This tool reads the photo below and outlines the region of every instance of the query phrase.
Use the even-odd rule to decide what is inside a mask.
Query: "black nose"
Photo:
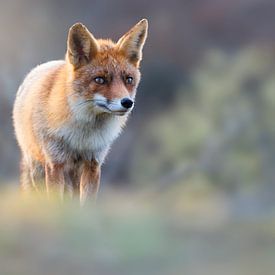
[[[128,98],[124,98],[121,100],[121,104],[124,108],[128,108],[127,109],[132,107],[133,103],[134,102],[130,99]]]

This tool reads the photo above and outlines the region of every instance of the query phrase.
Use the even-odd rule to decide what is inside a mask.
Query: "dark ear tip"
[[[74,31],[85,30],[87,29],[85,25],[79,22],[78,22],[74,24],[73,24],[70,29],[70,31]]]
[[[148,20],[145,18],[141,19],[138,23],[138,25],[145,25],[143,26],[148,27]]]

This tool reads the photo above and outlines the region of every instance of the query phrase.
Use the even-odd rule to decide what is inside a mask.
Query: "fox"
[[[50,195],[57,192],[63,198],[66,193],[71,197],[75,197],[79,200],[81,205],[96,199],[100,183],[101,167],[112,144],[122,131],[134,106],[137,89],[141,78],[140,67],[143,49],[148,33],[148,19],[142,19],[127,32],[116,42],[109,39],[98,39],[81,23],[76,23],[70,27],[68,33],[66,54],[63,60],[50,61],[37,66],[25,77],[17,92],[13,109],[13,122],[17,141],[21,151],[20,174],[20,187],[23,192],[36,191],[41,182],[46,194]]]

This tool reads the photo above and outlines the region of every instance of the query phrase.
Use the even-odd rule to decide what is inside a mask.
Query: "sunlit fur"
[[[72,188],[77,194],[80,189],[80,198],[82,202],[91,195],[96,193],[99,183],[100,167],[112,143],[121,131],[132,108],[126,109],[122,107],[120,103],[121,99],[127,97],[134,101],[137,87],[140,80],[140,73],[138,69],[141,58],[141,53],[147,34],[147,20],[142,20],[116,43],[109,40],[96,40],[83,24],[77,23],[69,31],[66,56],[65,60],[48,62],[33,69],[25,79],[18,91],[13,112],[15,132],[22,154],[21,186],[25,190],[33,188],[37,183],[37,179],[43,181],[46,174],[46,184],[48,192],[53,188],[61,189],[61,193],[68,188],[72,194]],[[107,83],[99,84],[94,81],[97,76],[104,77]],[[133,79],[133,83],[129,84],[124,80],[130,75]],[[107,108],[101,106],[101,102],[111,107]]]

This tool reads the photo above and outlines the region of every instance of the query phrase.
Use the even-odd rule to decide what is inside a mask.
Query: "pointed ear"
[[[138,67],[140,62],[142,59],[142,51],[145,41],[147,37],[148,27],[148,21],[145,19],[143,19],[139,22],[123,36],[121,37],[117,43],[117,46],[119,50],[123,53],[134,66]]]
[[[88,63],[94,58],[98,51],[99,46],[98,45],[96,40],[94,37],[83,24],[79,23],[76,23],[70,28],[68,36],[67,45],[67,59],[75,68],[79,68],[79,67]]]

